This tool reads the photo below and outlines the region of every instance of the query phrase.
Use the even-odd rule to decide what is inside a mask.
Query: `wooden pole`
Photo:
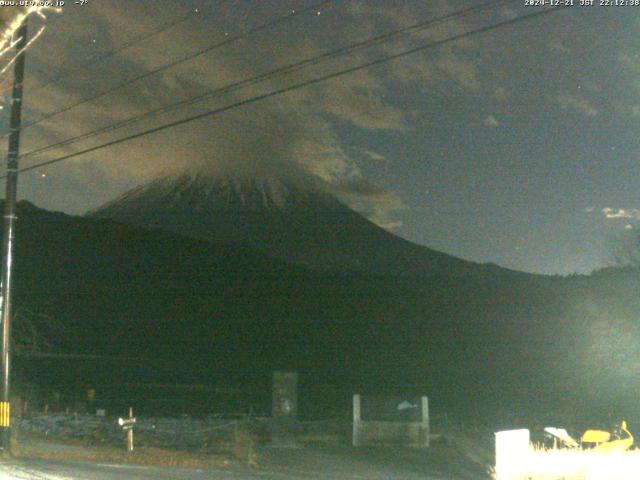
[[[127,451],[129,452],[133,452],[134,448],[134,440],[133,429],[133,425],[130,425],[130,427],[127,432]],[[131,406],[129,409],[129,419],[133,419],[133,409]]]

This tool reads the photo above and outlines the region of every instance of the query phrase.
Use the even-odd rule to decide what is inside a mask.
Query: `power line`
[[[296,71],[311,65],[315,65],[324,60],[331,59],[385,42],[410,32],[426,28],[456,18],[463,17],[481,10],[511,1],[512,0],[493,0],[484,4],[462,10],[434,19],[417,23],[346,46],[269,71],[247,79],[236,82],[153,110],[114,123],[55,143],[32,150],[22,155],[23,158],[40,154],[54,148],[71,144],[81,140],[127,126],[146,118],[171,111],[231,92],[240,88],[258,83],[279,75]]]
[[[70,68],[59,70],[44,83],[31,91],[31,95],[47,87],[56,81],[78,71],[86,70],[90,66],[114,56],[121,52],[126,50],[138,44],[163,33],[199,15],[198,8],[191,11],[187,14],[179,17],[167,23],[163,24],[148,32],[127,41],[114,49],[104,52],[92,57],[87,61]]]
[[[109,147],[171,128],[225,112],[243,106],[258,102],[262,100],[293,91],[363,69],[368,68],[432,48],[436,47],[478,34],[484,33],[504,26],[511,25],[554,12],[569,7],[563,6],[539,11],[463,33],[441,40],[436,41],[400,52],[396,54],[381,58],[353,67],[328,74],[309,80],[236,102],[232,104],[169,123],[80,151],[76,152],[20,169],[19,172],[25,172],[65,161],[85,154],[90,153]],[[7,178],[4,174],[0,179]]]
[[[24,130],[92,101],[103,97],[139,81],[145,79],[210,52],[258,32],[274,26],[294,16],[310,11],[316,11],[334,0],[326,0],[317,4],[308,7],[299,11],[292,10],[283,15],[237,35],[231,36],[222,41],[192,53],[172,62],[164,64],[152,70],[125,81],[92,96],[83,99],[77,102],[45,115],[34,121],[23,126],[21,130]],[[1,138],[7,137],[8,133],[5,133]]]

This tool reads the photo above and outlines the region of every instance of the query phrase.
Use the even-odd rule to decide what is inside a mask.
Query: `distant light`
[[[44,173],[40,175],[42,176],[40,177],[45,178],[46,176],[46,174]]]

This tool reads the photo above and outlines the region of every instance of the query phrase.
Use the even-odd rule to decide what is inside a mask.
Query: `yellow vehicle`
[[[549,433],[554,437],[555,441],[559,441],[561,445],[570,448],[592,449],[596,451],[607,452],[620,452],[625,451],[631,448],[634,442],[634,437],[628,430],[626,421],[622,421],[620,427],[620,435],[616,435],[612,440],[613,435],[609,432],[601,430],[590,429],[584,432],[579,442],[570,436],[565,430],[552,427],[545,428],[545,432]]]

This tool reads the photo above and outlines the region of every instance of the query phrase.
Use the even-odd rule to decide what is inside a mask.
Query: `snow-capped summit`
[[[408,274],[428,274],[468,263],[400,238],[379,227],[343,203],[313,178],[297,174],[266,175],[185,173],[164,177],[134,189],[88,214],[92,217],[107,218],[120,222],[172,231],[191,237],[245,245],[292,263],[314,268],[347,271],[357,270],[381,273]]]

